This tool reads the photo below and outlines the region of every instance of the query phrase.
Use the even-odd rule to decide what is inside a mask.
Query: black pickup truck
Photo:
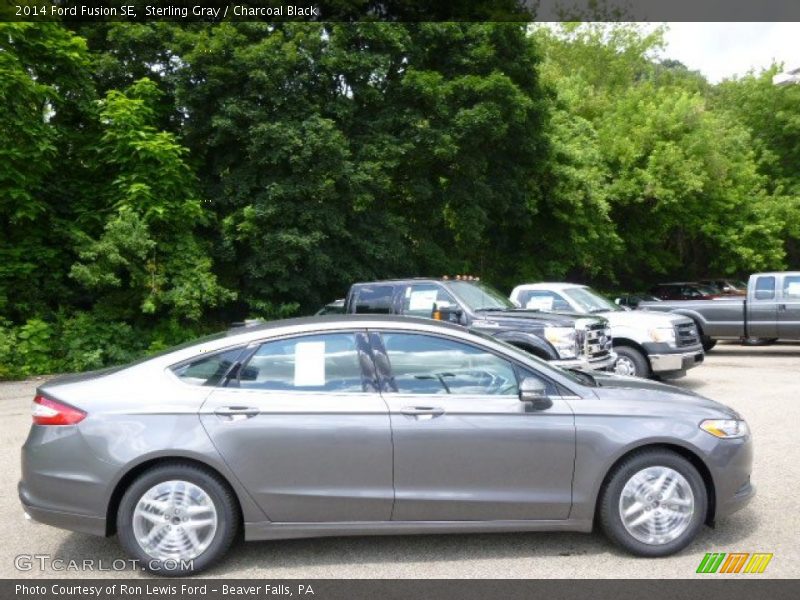
[[[612,369],[616,361],[607,322],[604,318],[566,313],[550,313],[518,308],[500,292],[481,282],[472,280],[415,278],[359,283],[349,289],[343,311],[350,314],[375,313],[404,315],[439,319],[455,323],[515,345],[539,357],[564,367],[603,370]]]

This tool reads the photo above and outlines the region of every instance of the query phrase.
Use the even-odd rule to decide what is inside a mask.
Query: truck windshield
[[[490,286],[480,282],[460,281],[451,281],[448,285],[452,290],[466,305],[471,311],[492,310],[505,310],[515,308],[515,305],[498,291]]]
[[[564,294],[568,296],[573,302],[579,306],[581,312],[590,313],[595,313],[609,311],[619,311],[624,310],[619,306],[588,288],[576,288],[564,289]]]

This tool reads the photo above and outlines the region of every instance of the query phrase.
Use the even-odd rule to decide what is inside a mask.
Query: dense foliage
[[[470,271],[506,289],[521,281],[543,278],[591,281],[602,286],[640,287],[659,279],[699,277],[797,265],[800,249],[800,88],[772,87],[770,71],[712,85],[678,63],[654,59],[662,35],[629,25],[566,25],[556,28],[505,23],[330,24],[196,23],[162,23],[0,24],[0,265],[0,378],[114,364],[248,316],[275,317],[307,313],[345,293],[352,280]]]

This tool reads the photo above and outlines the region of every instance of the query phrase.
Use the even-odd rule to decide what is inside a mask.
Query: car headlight
[[[714,419],[710,420],[705,420],[700,423],[700,428],[713,436],[724,439],[728,439],[745,437],[749,432],[748,426],[744,420],[736,419]]]
[[[656,328],[650,329],[648,333],[651,340],[654,342],[670,343],[675,344],[675,329],[671,327],[660,327]]]
[[[576,333],[574,328],[564,327],[546,327],[544,331],[546,340],[551,343],[557,351],[560,358],[574,358],[577,356]]]

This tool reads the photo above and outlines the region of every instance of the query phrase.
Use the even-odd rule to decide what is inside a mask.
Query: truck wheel
[[[701,338],[702,345],[705,352],[709,352],[717,345],[717,340],[715,340],[705,336]]]
[[[638,452],[628,457],[611,472],[601,492],[598,508],[598,516],[602,528],[610,540],[634,555],[653,557],[670,555],[682,549],[692,541],[701,529],[706,517],[708,503],[706,488],[702,478],[695,467],[688,460],[668,450],[654,449]]]
[[[616,374],[629,376],[646,377],[650,376],[650,369],[647,360],[643,354],[634,348],[627,346],[618,346],[613,349],[617,353],[618,357],[613,370]]]

